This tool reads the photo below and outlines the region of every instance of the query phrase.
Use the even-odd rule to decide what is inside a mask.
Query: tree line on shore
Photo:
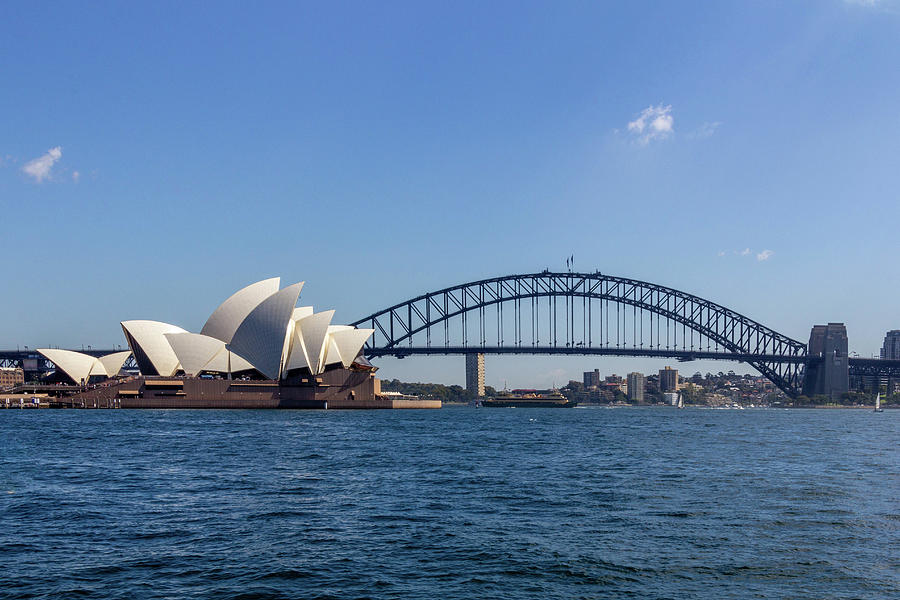
[[[474,395],[459,385],[447,385],[431,383],[403,382],[396,379],[381,381],[381,391],[388,391],[428,398],[438,399],[446,403],[466,403],[474,400]],[[491,396],[496,394],[496,390],[490,386],[485,386],[485,395]]]
[[[751,401],[773,404],[804,406],[840,405],[845,406],[869,405],[874,403],[874,393],[851,392],[834,399],[826,396],[801,396],[792,400],[776,389],[768,381],[753,375],[738,375],[731,371],[714,374],[708,372],[705,376],[698,373],[685,379],[681,389],[683,399],[686,405],[707,405],[716,397],[724,396],[739,401],[745,398]],[[395,378],[381,381],[381,390],[440,400],[449,403],[469,403],[475,396],[461,386],[416,382],[403,382]],[[569,398],[585,402],[628,402],[627,395],[618,389],[606,390],[597,394],[597,398],[589,398],[582,382],[571,381],[559,390]],[[664,401],[659,391],[657,378],[651,374],[647,379],[644,403],[651,404]],[[900,394],[888,395],[882,390],[882,402],[884,406],[900,405]],[[497,392],[493,387],[485,386],[485,396],[494,396]]]

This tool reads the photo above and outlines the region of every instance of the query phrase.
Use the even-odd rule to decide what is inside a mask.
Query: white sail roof
[[[182,369],[188,377],[204,371],[226,373],[250,370],[254,368],[248,361],[226,349],[226,344],[220,340],[202,334],[190,333],[178,333],[174,334],[166,334],[167,339],[178,357]],[[230,370],[229,367],[229,353],[230,359]]]
[[[76,383],[87,382],[91,376],[111,377],[117,375],[125,361],[132,352],[126,351],[109,354],[98,358],[84,353],[66,350],[54,349],[38,349],[37,351],[53,363]]]
[[[125,362],[131,354],[131,351],[123,351],[121,352],[113,353],[99,357],[98,360],[102,365],[107,376],[113,377],[119,374]]]
[[[257,282],[246,287],[235,293],[223,302],[211,315],[202,329],[201,334],[218,339],[226,343],[230,343],[236,331],[247,316],[262,302],[273,294],[277,292],[280,284],[280,278],[276,277]]]
[[[197,375],[217,354],[225,349],[225,342],[215,338],[201,334],[193,333],[170,333],[165,336],[176,355],[183,371],[189,376]]]
[[[151,366],[156,373],[163,376],[173,376],[177,370],[179,365],[178,358],[164,335],[168,333],[189,333],[180,327],[162,322],[145,320],[122,321],[121,325],[126,334],[126,338],[138,364],[143,374],[146,367]],[[145,356],[151,365],[143,364]]]
[[[298,332],[296,328],[297,321],[313,314],[313,306],[303,306],[294,308],[286,335],[284,350],[284,362],[282,370],[283,374],[292,369],[306,367],[307,365],[305,350],[302,346],[302,341],[298,336]]]
[[[105,368],[101,362],[95,357],[94,364],[90,372],[90,376],[99,376],[104,378],[108,377],[107,372]]]
[[[329,325],[334,315],[335,310],[328,310],[305,317],[295,322],[295,329],[298,333],[305,353],[305,362],[310,371],[314,375],[321,373],[323,369],[324,355],[327,348],[326,344]]]
[[[335,331],[330,334],[332,339],[337,346],[343,366],[347,368],[351,365],[370,336],[374,333],[375,329],[352,329]]]
[[[253,365],[235,353],[228,351],[224,345],[219,352],[204,366],[203,371],[222,373],[235,373],[254,369]]]
[[[298,307],[293,310],[292,319],[294,322],[302,318],[312,315],[314,311],[312,306],[301,306],[303,307]]]
[[[280,278],[271,278],[249,285],[232,295],[213,312],[200,333],[190,333],[180,327],[156,321],[143,320],[123,321],[122,327],[139,367],[144,375],[173,376],[180,367],[189,376],[205,371],[234,372],[255,369],[265,377],[275,379],[292,369],[305,368],[316,375],[333,365],[350,366],[374,330],[331,324],[334,314],[333,310],[314,313],[312,306],[296,307],[303,281],[278,291]],[[127,352],[102,357],[89,366],[85,360],[77,374],[87,369],[87,374],[118,373],[127,357]]]
[[[297,322],[294,322],[294,328],[291,334],[291,342],[289,354],[284,369],[286,371],[308,367],[309,362]]]
[[[96,357],[73,351],[57,349],[37,349],[37,351],[53,363],[77,384],[87,382],[95,365],[100,363]]]
[[[271,379],[278,379],[281,373],[283,353],[285,348],[285,338],[303,282],[287,287],[271,295],[256,306],[239,325],[227,347],[231,351],[245,358],[263,375]]]
[[[338,346],[332,336],[335,331],[352,330],[354,327],[347,325],[330,325],[328,328],[326,347],[323,365],[327,367],[327,366],[343,362],[341,356]]]
[[[326,349],[323,362],[323,367],[325,367],[336,364],[342,364],[343,361],[336,343],[330,335],[328,337]]]

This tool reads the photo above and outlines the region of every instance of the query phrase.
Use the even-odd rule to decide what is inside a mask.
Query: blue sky
[[[576,266],[665,284],[714,300],[801,340],[815,323],[845,321],[852,349],[865,356],[877,352],[886,329],[900,328],[898,267],[900,207],[900,6],[897,2],[819,0],[810,2],[438,3],[216,4],[19,3],[4,5],[0,22],[0,243],[6,257],[0,306],[0,347],[125,344],[117,322],[132,318],[159,319],[197,331],[218,302],[243,285],[270,276],[307,281],[302,301],[338,309],[337,319],[346,322],[428,290],[493,275],[565,268],[565,257],[575,254]],[[566,380],[596,366],[604,373],[659,369],[657,362],[632,359],[544,358],[488,359],[488,383],[537,386]],[[461,383],[462,358],[382,361],[383,376]],[[685,370],[726,370],[737,365],[694,363]]]

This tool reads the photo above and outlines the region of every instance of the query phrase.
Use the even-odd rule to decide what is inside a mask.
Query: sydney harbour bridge
[[[808,343],[794,339],[715,302],[670,287],[601,273],[553,272],[546,270],[538,273],[511,275],[470,282],[427,293],[363,317],[352,324],[376,330],[363,349],[368,358],[391,356],[501,354],[566,355],[604,355],[701,360],[723,360],[750,364],[789,396],[824,394],[833,396],[848,390],[850,381],[900,380],[900,361],[849,357],[846,331],[842,323],[813,326]],[[27,372],[53,368],[40,354],[28,350],[0,351],[0,367],[22,366]],[[113,351],[87,349],[87,353],[99,356]]]
[[[375,329],[364,351],[367,357],[466,354],[604,355],[669,358],[685,361],[705,359],[747,362],[790,396],[821,394],[830,395],[847,391],[850,378],[900,378],[900,361],[848,357],[846,330],[841,323],[813,327],[809,343],[791,338],[737,312],[709,300],[662,285],[600,273],[544,272],[505,276],[466,283],[417,296],[356,321],[353,325]]]

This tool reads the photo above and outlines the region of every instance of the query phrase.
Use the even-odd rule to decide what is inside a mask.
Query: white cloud
[[[716,121],[714,122],[705,122],[688,136],[694,139],[704,139],[712,136],[723,123]]]
[[[37,183],[41,183],[50,176],[51,170],[55,163],[61,158],[62,154],[61,147],[57,146],[48,150],[45,154],[26,163],[22,168],[23,172],[33,178]]]
[[[80,178],[80,172],[76,170],[77,171],[73,171],[72,176],[73,182],[78,182]]]
[[[769,249],[765,249],[755,254],[757,261],[765,261],[774,256],[775,252]],[[736,250],[730,251],[734,256],[747,257],[752,257],[755,252],[748,247],[741,250]],[[717,256],[722,257],[728,254],[724,251],[719,251]]]
[[[900,0],[844,0],[844,4],[860,7],[863,9],[870,9],[875,11],[887,13],[896,15],[900,9]]]
[[[674,133],[674,119],[671,105],[661,105],[651,106],[643,110],[637,118],[627,124],[627,130],[636,136],[638,143],[645,145],[652,141],[665,139]]]

